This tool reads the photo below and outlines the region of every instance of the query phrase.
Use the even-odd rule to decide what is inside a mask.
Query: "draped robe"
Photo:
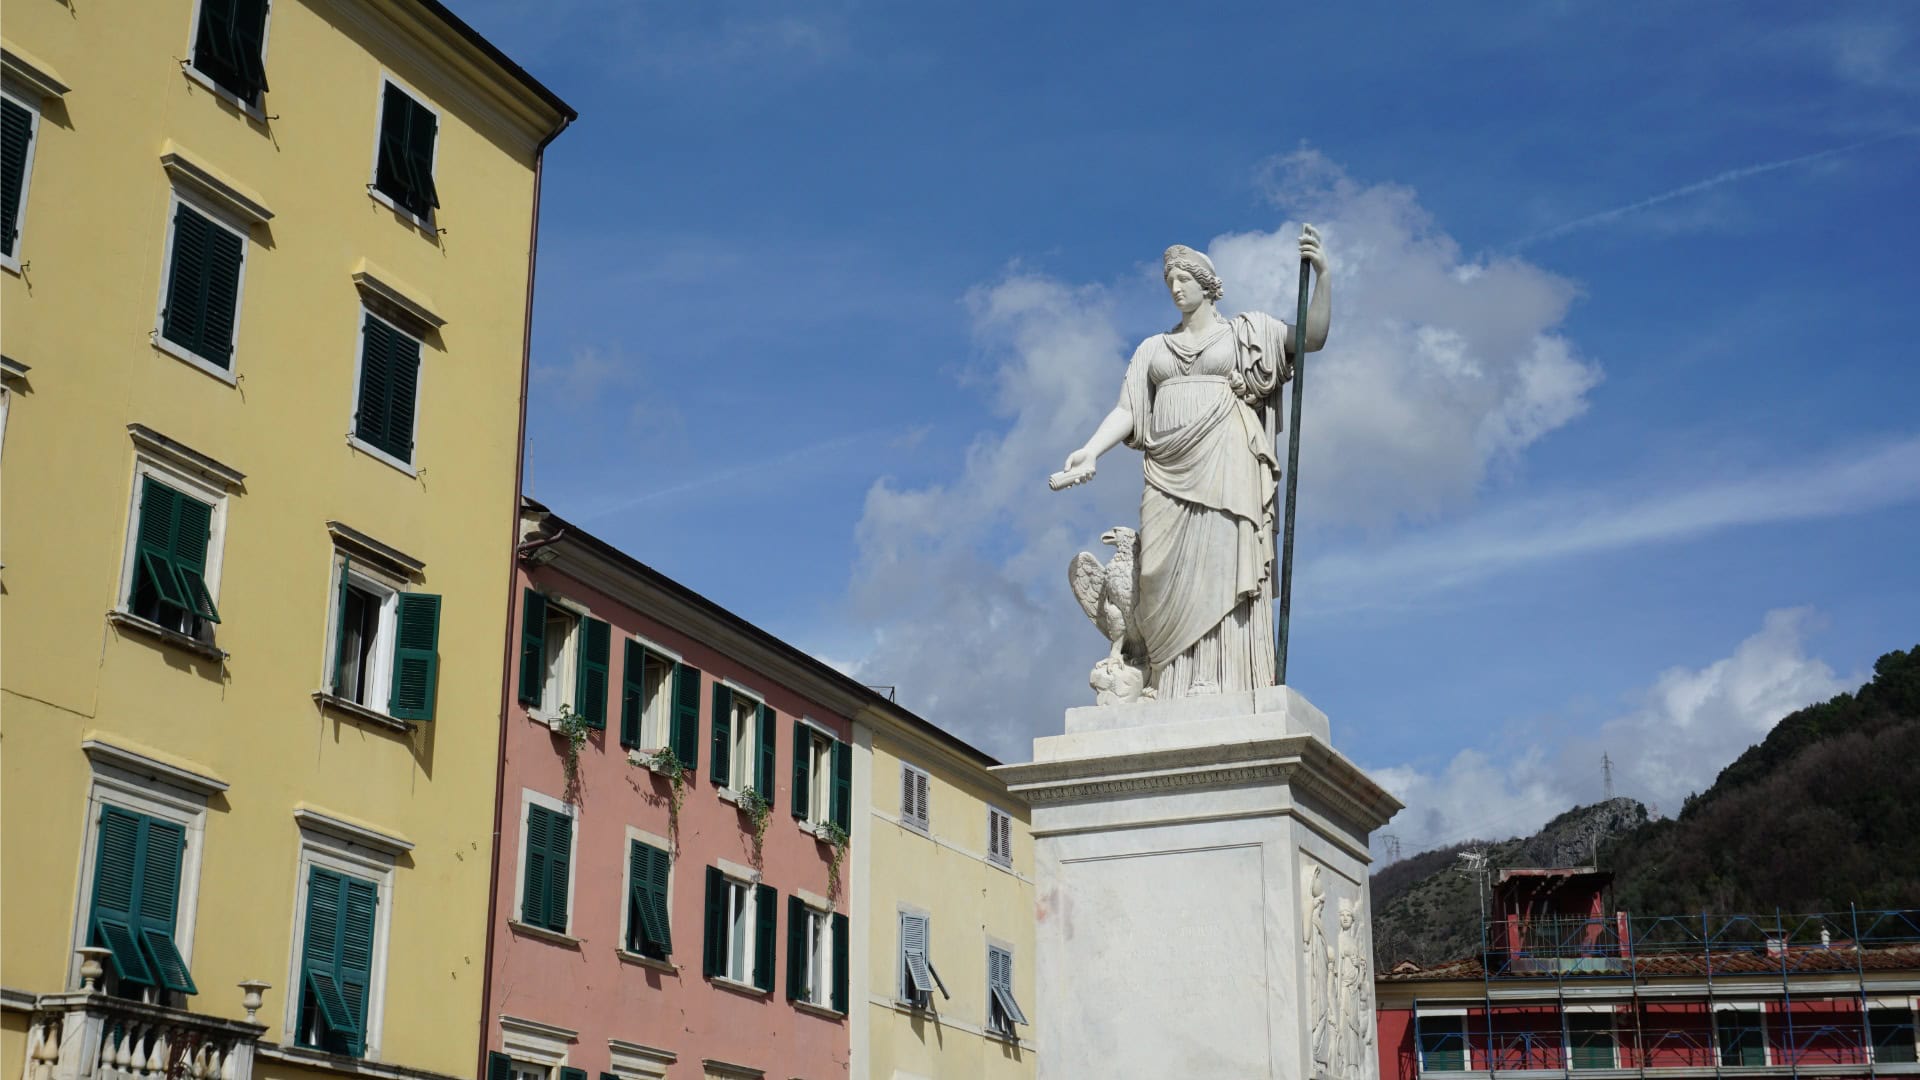
[[[1142,451],[1145,476],[1137,554],[1139,581],[1133,613],[1159,699],[1244,690],[1273,683],[1272,613],[1276,482],[1280,471],[1262,410],[1277,406],[1274,390],[1292,374],[1285,353],[1287,324],[1257,311],[1231,317],[1192,350],[1183,349],[1167,333],[1150,337],[1135,351],[1124,380],[1121,399],[1133,418],[1126,444]]]

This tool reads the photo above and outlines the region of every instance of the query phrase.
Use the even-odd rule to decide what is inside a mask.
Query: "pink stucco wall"
[[[507,724],[499,847],[501,861],[493,936],[488,1049],[502,1049],[501,1014],[578,1031],[567,1062],[594,1077],[609,1067],[609,1038],[675,1052],[669,1077],[700,1078],[703,1058],[763,1069],[768,1077],[844,1077],[848,1069],[847,1021],[795,1006],[785,995],[787,898],[800,888],[825,897],[829,891],[829,848],[798,827],[791,813],[793,719],[804,714],[850,742],[850,723],[714,649],[546,567],[523,569],[514,592],[512,630],[518,636],[525,587],[571,597],[611,624],[613,637],[607,728],[593,733],[580,755],[570,933],[578,947],[514,928],[524,788],[560,799],[564,788],[564,740],[513,703]],[[710,778],[712,686],[723,676],[755,689],[776,712],[775,796],[763,846],[762,880],[780,892],[773,993],[759,998],[714,983],[701,974],[705,868],[723,858],[742,865],[752,862],[751,832],[745,815],[718,797]],[[670,897],[673,974],[619,956],[626,901],[628,825],[663,837],[670,834],[665,781],[628,762],[618,739],[624,639],[637,634],[679,653],[702,673],[698,770],[687,778]],[[518,664],[507,676],[517,690]]]

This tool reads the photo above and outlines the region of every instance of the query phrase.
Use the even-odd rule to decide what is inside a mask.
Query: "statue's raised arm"
[[[1100,455],[1122,443],[1142,451],[1145,483],[1134,557],[1135,585],[1125,620],[1127,644],[1114,650],[1092,675],[1101,700],[1180,697],[1251,689],[1274,683],[1273,616],[1279,393],[1293,369],[1293,327],[1259,311],[1224,317],[1215,309],[1224,286],[1207,255],[1177,244],[1163,254],[1164,281],[1181,318],[1178,326],[1142,341],[1128,365],[1118,402],[1048,483],[1057,490],[1092,478]],[[1311,225],[1303,226],[1299,253],[1317,272],[1303,328],[1307,352],[1323,347],[1331,324],[1331,298],[1320,235]],[[1111,686],[1139,686],[1136,696]]]

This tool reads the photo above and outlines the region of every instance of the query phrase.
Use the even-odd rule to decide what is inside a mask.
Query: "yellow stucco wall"
[[[867,1020],[865,1046],[854,1049],[857,1064],[865,1054],[866,1070],[854,1069],[854,1080],[964,1076],[1011,1080],[1034,1077],[1044,1019],[1035,1011],[1032,849],[1027,808],[980,766],[909,730],[877,726],[871,729],[869,783],[856,786],[871,794],[862,820],[867,836],[865,909],[869,914],[865,974]],[[951,997],[936,997],[931,1013],[899,1006],[899,913],[905,908],[929,914],[929,956]],[[1031,1023],[1017,1028],[1018,1042],[986,1033],[988,987],[986,966],[988,941],[1013,947],[1015,998]],[[928,833],[901,825],[901,762],[905,761],[930,774]],[[987,860],[988,805],[1012,814],[1012,872]]]
[[[10,391],[0,470],[0,639],[5,669],[0,678],[0,985],[40,994],[69,988],[92,769],[81,741],[99,738],[220,778],[231,787],[210,801],[192,930],[193,1011],[239,1018],[241,979],[267,979],[265,1042],[286,1042],[300,835],[292,812],[303,804],[411,841],[394,874],[380,1060],[470,1076],[478,1045],[503,640],[514,513],[524,304],[536,142],[559,121],[411,4],[276,0],[268,26],[266,119],[251,119],[182,73],[196,10],[192,0],[109,5],[8,4],[3,36],[72,89],[43,106],[21,236],[22,273],[0,272],[0,335],[7,356],[32,368]],[[217,593],[224,664],[114,626],[134,479],[130,422],[146,426],[247,475],[228,503]],[[318,709],[332,597],[332,519],[426,562],[417,590],[443,595],[436,718],[405,733]],[[249,233],[232,386],[153,346],[172,185],[159,160],[170,144],[258,198],[275,216]],[[365,259],[427,299],[447,324],[422,352],[415,478],[348,446],[361,301],[351,276]],[[438,236],[407,223],[367,194],[384,70],[439,109]],[[10,1013],[0,1073],[18,1075],[21,1047]],[[294,1075],[290,1065],[262,1060],[256,1076]]]

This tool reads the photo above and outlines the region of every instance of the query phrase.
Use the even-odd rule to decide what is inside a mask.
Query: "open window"
[[[268,88],[264,60],[269,0],[200,0],[190,62],[191,68],[205,80],[246,108],[254,109]]]
[[[847,1011],[849,922],[846,916],[817,907],[797,895],[789,898],[787,990],[788,999],[843,1013]]]
[[[437,649],[441,596],[403,590],[405,580],[369,558],[356,562],[351,551],[341,551],[334,560],[332,628],[328,667],[328,692],[331,698],[399,719],[427,721],[434,717],[438,669]]]
[[[595,619],[531,588],[523,590],[521,644],[519,671],[519,699],[539,720],[552,721],[559,717],[563,707],[582,718],[590,729],[604,729],[606,723],[612,630],[606,621]]]
[[[672,858],[664,848],[633,839],[629,843],[627,925],[625,947],[627,952],[665,961],[672,953],[669,894]]]
[[[777,892],[771,887],[732,875],[716,866],[709,866],[706,873],[704,975],[769,991],[773,988],[774,943],[777,926]]]
[[[775,713],[770,707],[747,692],[726,683],[715,681],[712,703],[712,749],[711,776],[716,786],[740,792],[753,788],[771,803],[774,795]]]
[[[930,957],[930,916],[917,912],[901,912],[899,919],[899,1000],[915,1008],[932,1008],[932,994],[937,989],[943,998],[950,997]]]
[[[989,943],[987,954],[988,996],[986,1015],[988,1031],[1008,1037],[1015,1036],[1014,1025],[1027,1025],[1028,1021],[1015,998],[1013,984],[1013,955],[1011,949]]]
[[[794,739],[792,786],[792,815],[817,829],[831,824],[851,833],[851,746],[803,718],[797,718],[793,725]]]

